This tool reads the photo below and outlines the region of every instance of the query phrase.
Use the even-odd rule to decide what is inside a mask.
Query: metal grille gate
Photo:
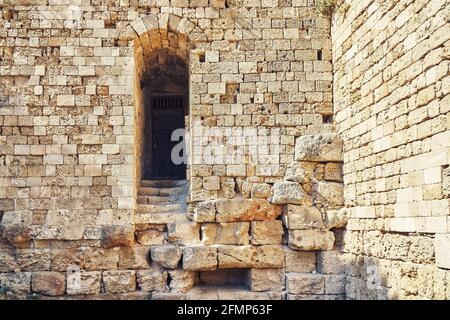
[[[171,137],[174,130],[184,127],[184,98],[181,96],[153,96],[151,103],[151,110],[148,109],[146,123],[151,125],[147,127],[146,139],[146,146],[144,178],[149,179],[181,179],[185,178],[186,172],[186,164],[175,165],[171,158],[171,154],[173,147],[179,143],[179,141],[171,141]]]

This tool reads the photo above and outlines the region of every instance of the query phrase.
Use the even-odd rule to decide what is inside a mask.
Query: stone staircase
[[[138,190],[137,205],[136,211],[138,220],[137,223],[163,223],[182,222],[186,220],[186,198],[188,194],[188,184],[186,180],[142,180]]]

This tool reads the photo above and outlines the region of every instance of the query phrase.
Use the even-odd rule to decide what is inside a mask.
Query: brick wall
[[[349,219],[344,239],[344,249],[347,254],[347,297],[352,299],[413,298],[442,299],[450,297],[450,244],[449,195],[448,191],[450,154],[449,77],[449,3],[443,0],[431,1],[376,1],[348,1],[350,8],[346,15],[337,14],[333,22],[332,33],[333,45],[335,113],[340,135],[344,142],[344,164],[345,198]]]

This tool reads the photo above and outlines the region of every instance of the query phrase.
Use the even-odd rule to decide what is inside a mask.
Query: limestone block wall
[[[280,1],[166,0],[0,0],[2,15],[0,22],[0,232],[0,293],[2,298],[57,297],[100,298],[212,298],[343,299],[345,277],[338,258],[345,218],[342,214],[341,142],[334,133],[332,111],[330,19],[318,14],[311,0]],[[276,164],[276,170],[268,171],[245,158],[238,164],[200,162],[191,154],[188,172],[190,211],[171,214],[138,210],[136,202],[142,168],[139,157],[142,146],[142,94],[139,81],[152,76],[155,69],[169,69],[165,63],[178,59],[187,64],[189,71],[189,132],[204,127],[239,131],[245,129],[278,129],[278,153],[265,152],[261,154]]]
[[[449,49],[450,43],[449,2],[444,0],[409,0],[391,1],[366,0],[362,1],[346,1],[350,8],[346,15],[337,14],[333,22],[332,33],[334,72],[334,104],[339,133],[344,142],[344,197],[349,219],[344,238],[344,248],[347,258],[347,297],[351,299],[417,298],[445,299],[450,297],[450,265],[449,174],[450,150]]]

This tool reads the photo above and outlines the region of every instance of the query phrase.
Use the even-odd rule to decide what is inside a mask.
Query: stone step
[[[138,204],[136,212],[141,213],[155,213],[174,212],[182,212],[184,211],[184,207],[182,204],[178,203],[173,203],[169,204]]]
[[[169,188],[173,187],[184,186],[187,184],[187,180],[141,180],[141,184],[139,184],[143,187],[148,187],[165,188]]]
[[[174,212],[172,213],[137,213],[135,216],[135,224],[163,224],[180,223],[184,223],[188,222],[187,218],[185,213],[181,212]]]
[[[173,196],[149,196],[141,195],[137,197],[137,203],[140,204],[169,204],[175,202],[177,199],[177,197]]]
[[[138,191],[138,195],[157,196],[173,196],[177,195],[186,194],[187,192],[186,187],[175,187],[167,188],[163,187],[159,188],[155,187],[140,187]]]

